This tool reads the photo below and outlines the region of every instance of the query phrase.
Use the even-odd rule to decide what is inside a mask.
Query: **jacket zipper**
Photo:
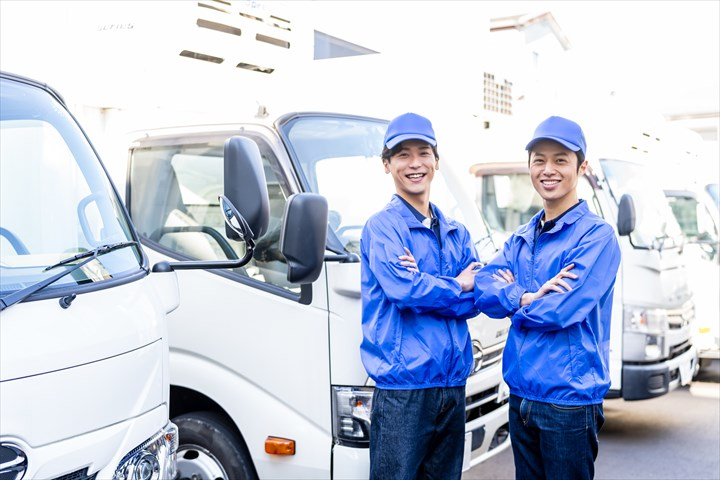
[[[431,229],[429,230],[438,246],[437,251],[438,255],[439,271],[442,276],[447,274],[444,269],[444,265],[441,244],[442,246],[441,240],[439,240],[434,231]],[[446,387],[448,386],[451,380],[450,375],[450,362],[446,361],[445,367]],[[444,321],[449,340],[451,345],[453,345],[453,338],[452,333],[449,326],[448,320],[444,318],[443,322]]]

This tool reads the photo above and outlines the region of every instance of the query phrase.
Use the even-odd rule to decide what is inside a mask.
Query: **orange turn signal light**
[[[280,437],[268,436],[265,441],[265,452],[272,455],[295,455],[295,441],[290,439],[282,438]]]

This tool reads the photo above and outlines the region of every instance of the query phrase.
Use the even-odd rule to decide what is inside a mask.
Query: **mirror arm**
[[[178,262],[169,262],[165,261],[159,262],[152,267],[152,272],[167,272],[177,270],[206,269],[231,269],[243,267],[251,260],[254,252],[255,244],[251,239],[246,239],[246,253],[242,258],[235,260],[184,261]]]
[[[351,263],[360,263],[360,258],[357,254],[351,253],[346,254],[326,254],[324,257],[324,261],[328,262]]]

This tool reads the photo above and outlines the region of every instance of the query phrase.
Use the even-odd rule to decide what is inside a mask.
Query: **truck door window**
[[[246,243],[227,240],[224,223],[217,197],[223,193],[223,148],[226,136],[218,136],[201,142],[172,142],[168,144],[135,148],[131,153],[130,188],[130,202],[131,216],[142,235],[179,257],[197,260],[218,260],[243,257]],[[267,233],[257,240],[253,259],[244,267],[235,269],[234,273],[240,277],[273,285],[298,294],[300,287],[286,281],[287,264],[279,249],[280,230],[289,188],[277,171],[277,159],[262,140],[257,140],[262,155],[270,202],[270,220]]]

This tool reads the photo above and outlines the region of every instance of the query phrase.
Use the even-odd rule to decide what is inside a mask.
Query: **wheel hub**
[[[229,480],[226,473],[221,464],[207,449],[194,445],[183,445],[181,444],[177,452],[177,467],[179,480]]]

